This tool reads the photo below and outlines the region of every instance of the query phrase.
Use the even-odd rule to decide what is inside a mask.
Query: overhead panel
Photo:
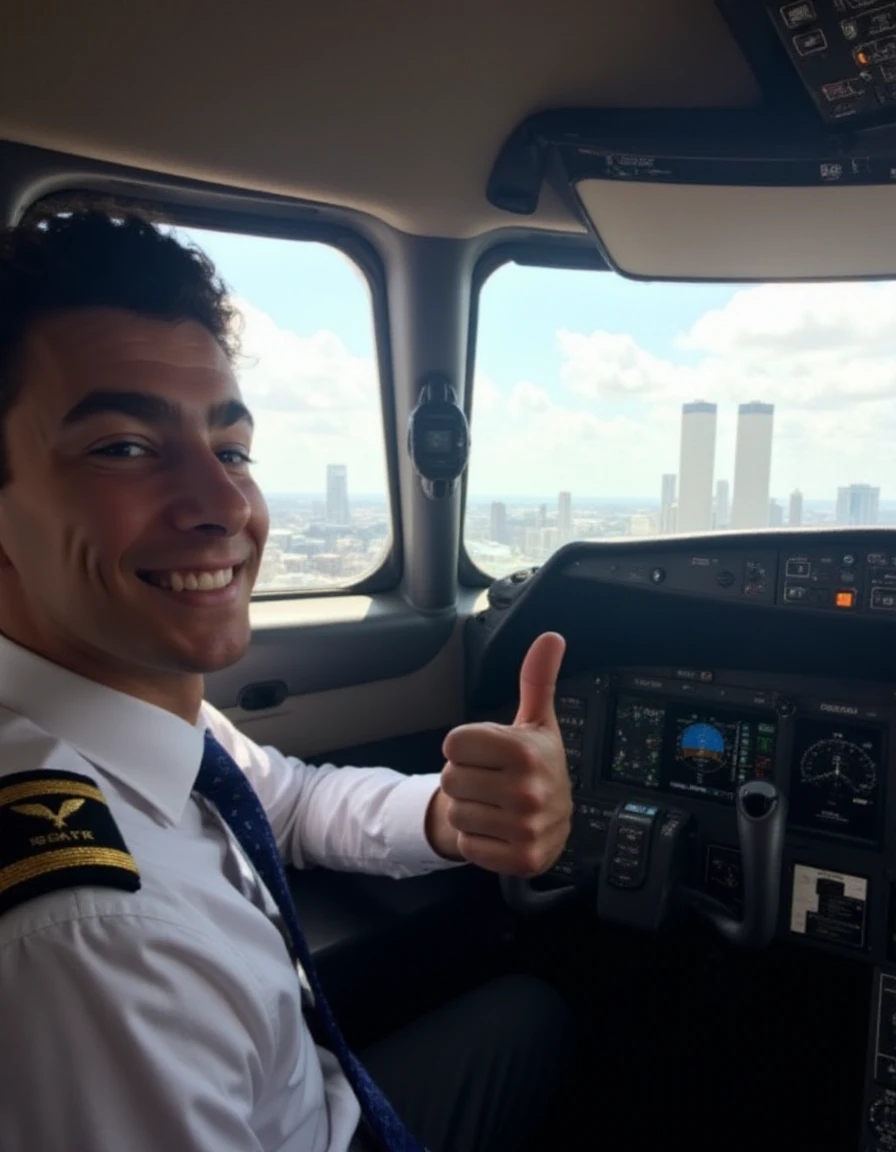
[[[864,0],[803,0],[785,4],[718,0],[763,89],[763,104],[755,109],[621,111],[611,108],[552,111],[530,119],[511,137],[497,161],[488,190],[492,202],[521,214],[533,210],[546,175],[560,173],[608,262],[625,275],[642,278],[760,280],[888,277],[896,275],[896,231],[891,227],[896,207],[896,4]]]

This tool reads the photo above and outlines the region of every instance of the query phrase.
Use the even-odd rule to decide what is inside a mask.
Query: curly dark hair
[[[9,481],[9,459],[3,431],[6,417],[18,398],[22,383],[16,362],[29,327],[42,317],[70,309],[104,307],[123,309],[154,318],[176,321],[195,320],[216,338],[233,363],[239,351],[238,313],[230,301],[229,292],[209,258],[195,246],[188,246],[161,227],[146,210],[91,207],[38,212],[21,225],[0,231],[0,488]]]

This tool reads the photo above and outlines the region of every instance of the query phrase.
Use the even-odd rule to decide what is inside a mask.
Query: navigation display
[[[609,778],[617,782],[699,796],[715,800],[732,802],[737,788],[746,781],[772,776],[777,729],[774,719],[759,714],[676,701],[658,701],[646,698],[623,696],[618,700]]]
[[[611,780],[653,788],[659,788],[664,737],[665,709],[664,705],[637,698],[623,698],[618,700],[610,776]]]
[[[790,824],[869,841],[877,840],[883,776],[883,731],[878,727],[843,723],[837,720],[803,719],[796,721],[790,788]]]

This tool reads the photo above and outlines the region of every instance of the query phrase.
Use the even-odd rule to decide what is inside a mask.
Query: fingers
[[[449,821],[455,830],[468,836],[481,837],[502,841],[506,844],[520,844],[535,843],[541,835],[544,823],[539,813],[532,813],[523,821],[514,813],[494,806],[471,801],[453,800],[449,802],[447,813]]]
[[[515,813],[523,814],[537,811],[544,806],[548,787],[541,778],[521,781],[518,786],[510,788],[502,772],[492,769],[449,762],[443,769],[440,783],[442,789],[451,800],[473,802],[484,805],[489,805]]]
[[[552,849],[543,841],[510,844],[499,839],[464,833],[458,833],[457,847],[460,854],[471,863],[486,870],[509,876],[530,879],[540,875],[552,866],[562,848]]]
[[[536,770],[539,764],[523,733],[516,732],[513,728],[491,723],[472,723],[455,728],[447,735],[443,744],[443,751],[446,761],[462,764],[475,765],[483,769],[498,769],[505,770],[517,767]]]

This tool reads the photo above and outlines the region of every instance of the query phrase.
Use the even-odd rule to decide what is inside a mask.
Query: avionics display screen
[[[884,733],[879,727],[842,722],[838,720],[801,718],[796,720],[790,786],[790,824],[874,842],[878,837],[884,772]]]
[[[737,788],[748,780],[771,777],[773,773],[777,727],[773,717],[701,703],[621,696],[617,703],[609,775],[610,781],[697,796],[732,803]]]

